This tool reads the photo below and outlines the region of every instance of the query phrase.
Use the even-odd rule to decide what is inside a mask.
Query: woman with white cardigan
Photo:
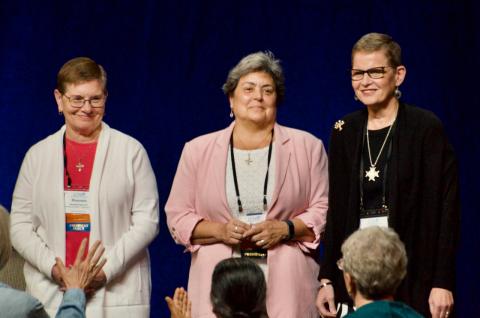
[[[149,258],[147,247],[158,232],[158,195],[155,177],[145,150],[138,141],[110,127],[102,121],[107,97],[107,78],[104,69],[91,59],[82,57],[72,59],[62,66],[57,76],[57,86],[54,93],[60,115],[64,116],[65,124],[60,130],[37,143],[29,149],[22,164],[13,196],[11,219],[11,235],[13,247],[26,259],[24,270],[28,292],[41,301],[50,315],[56,312],[62,298],[62,283],[54,257],[60,257],[67,266],[71,265],[82,240],[87,239],[90,243],[100,239],[105,247],[105,256],[108,261],[86,290],[90,297],[87,303],[86,314],[91,317],[149,317],[151,287]]]

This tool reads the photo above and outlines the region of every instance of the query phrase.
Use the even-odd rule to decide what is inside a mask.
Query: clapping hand
[[[56,257],[56,264],[52,272],[56,271],[62,283],[61,285],[63,290],[71,288],[80,288],[87,291],[91,284],[98,275],[103,272],[102,269],[106,262],[106,259],[101,259],[102,256],[105,250],[100,241],[96,241],[93,245],[87,256],[83,258],[86,247],[87,239],[83,239],[73,264],[67,269],[60,258]]]
[[[171,318],[191,318],[191,303],[188,299],[188,295],[186,291],[182,288],[176,288],[173,299],[167,296],[165,299],[171,313]]]

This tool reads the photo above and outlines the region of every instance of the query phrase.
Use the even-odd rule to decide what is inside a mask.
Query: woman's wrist
[[[285,223],[287,227],[286,232],[286,234],[284,238],[285,241],[289,241],[294,239],[295,237],[295,228],[294,224],[291,220],[283,221],[283,223]]]
[[[213,237],[218,241],[220,242],[224,242],[226,238],[226,230],[227,224],[218,223],[216,222],[212,222],[212,225],[214,229],[213,233]]]
[[[322,279],[320,282],[319,290],[326,286],[331,285],[332,285],[332,282],[330,280],[326,279]]]
[[[196,225],[194,229],[190,240],[192,244],[210,244],[223,241],[224,233],[225,229],[224,228],[224,224],[219,223],[203,219]]]

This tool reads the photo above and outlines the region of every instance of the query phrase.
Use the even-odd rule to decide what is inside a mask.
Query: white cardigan
[[[97,292],[87,303],[87,317],[149,317],[151,289],[150,264],[147,247],[158,233],[159,211],[156,181],[146,151],[138,141],[102,123],[102,129],[99,137],[90,184],[91,227],[90,238],[91,244],[99,239],[105,245],[107,262],[104,268],[108,284]],[[51,278],[51,270],[55,263],[56,255],[65,260],[65,227],[63,163],[63,148],[62,143],[65,125],[59,131],[31,147],[24,158],[13,195],[11,214],[11,237],[13,246],[26,260],[24,270],[28,292],[41,301],[50,315],[54,315],[62,299],[62,293]]]

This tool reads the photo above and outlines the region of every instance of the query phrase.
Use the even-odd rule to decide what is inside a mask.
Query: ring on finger
[[[264,244],[265,240],[262,239],[260,240],[259,241],[260,244]]]
[[[238,226],[236,225],[235,225],[234,231],[236,234],[238,230]]]

